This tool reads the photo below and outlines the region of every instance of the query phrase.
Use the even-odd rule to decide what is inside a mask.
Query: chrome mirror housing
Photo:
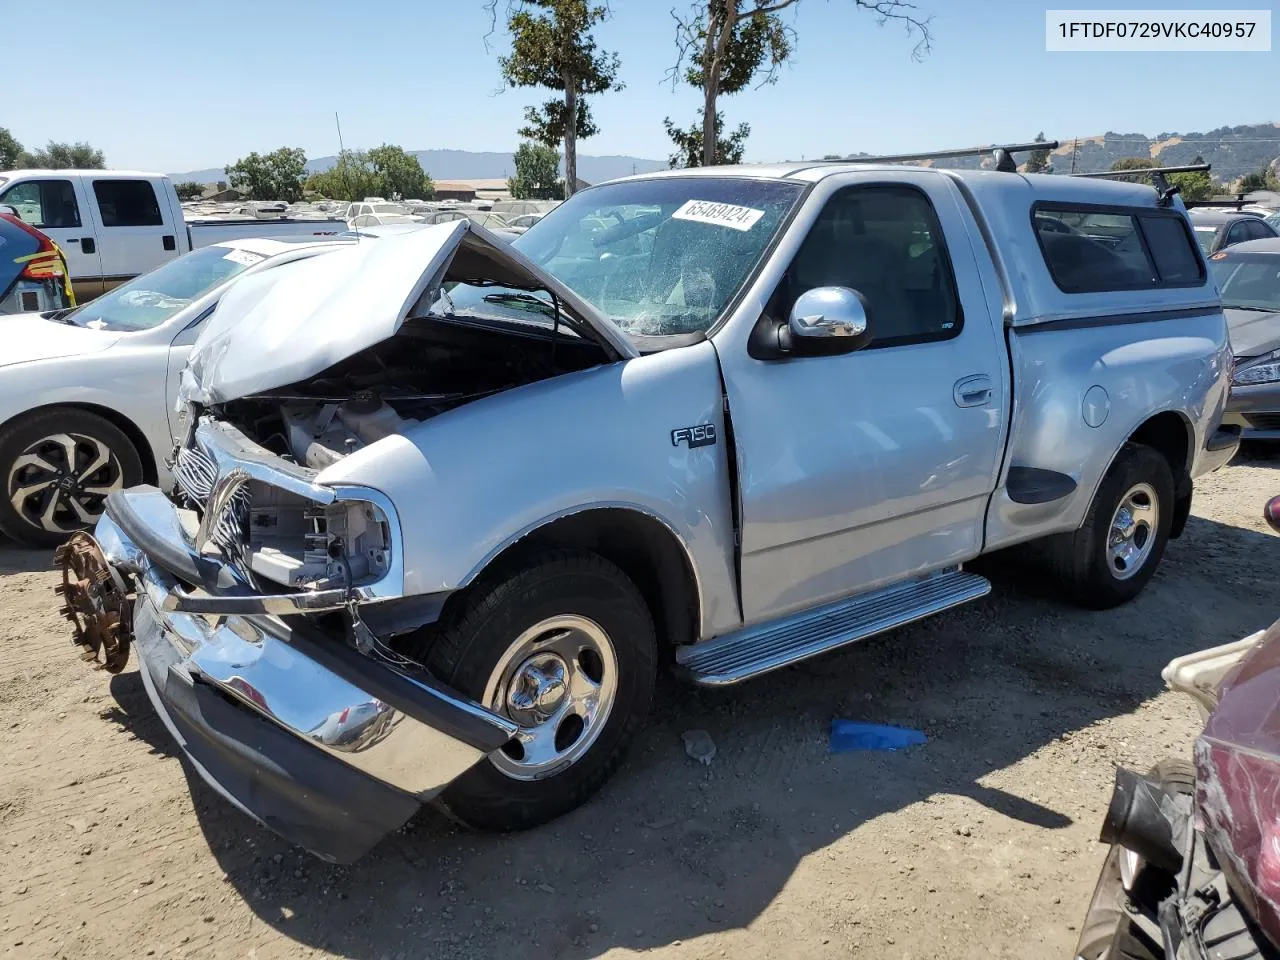
[[[852,352],[866,345],[872,338],[866,300],[858,291],[845,287],[831,286],[812,289],[800,294],[791,310],[785,334],[779,340],[790,341],[779,345],[789,352],[800,354],[826,354]]]

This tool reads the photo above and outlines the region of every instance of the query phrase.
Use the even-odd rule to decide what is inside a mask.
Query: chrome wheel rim
[[[1154,488],[1145,482],[1133,486],[1122,498],[1112,518],[1108,535],[1107,552],[1108,566],[1113,577],[1124,580],[1134,576],[1143,566],[1154,548],[1159,520],[1159,501]]]
[[[47,436],[31,444],[15,459],[8,472],[6,491],[11,506],[28,524],[49,533],[64,534],[92,525],[101,516],[106,495],[123,487],[123,473],[118,457],[102,440],[87,434],[64,432]]]
[[[482,700],[491,709],[517,723],[519,730],[507,745],[490,755],[490,761],[504,774],[516,780],[538,780],[561,772],[585,755],[607,723],[616,696],[618,671],[616,653],[608,634],[595,621],[576,615],[560,615],[543,620],[521,633],[501,657],[491,673]]]

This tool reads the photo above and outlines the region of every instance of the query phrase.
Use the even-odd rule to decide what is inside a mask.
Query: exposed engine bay
[[[285,461],[319,471],[354,452],[467,403],[520,386],[596,365],[608,359],[600,345],[560,328],[484,318],[431,316],[408,320],[395,336],[362,351],[305,381],[238,399],[204,411]],[[345,502],[322,505],[274,486],[249,481],[233,496],[227,515],[213,527],[211,540],[250,580],[315,589],[348,587],[379,580],[390,568],[393,546],[387,521],[375,504]],[[180,492],[201,513],[208,503],[217,469],[194,447],[179,450],[174,470]]]
[[[395,337],[369,348],[305,382],[226,403],[221,413],[263,446],[286,459],[319,470],[361,448],[466,403],[522,385],[595,365],[606,359],[600,346],[575,336],[525,324],[505,324],[472,319],[428,317],[409,321]]]

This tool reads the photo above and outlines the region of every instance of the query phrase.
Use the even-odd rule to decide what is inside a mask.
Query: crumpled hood
[[[57,359],[98,352],[111,346],[120,339],[121,333],[114,331],[98,330],[51,321],[36,313],[0,314],[0,367],[29,362]]]
[[[1228,308],[1224,310],[1228,325],[1230,343],[1234,356],[1244,358],[1256,357],[1276,349],[1280,349],[1280,313]]]
[[[597,333],[601,342],[623,358],[638,355],[627,337],[596,309],[514,249],[465,219],[394,236],[372,238],[323,256],[310,258],[237,279],[229,288],[191,350],[181,386],[181,397],[206,404],[219,403],[304,380],[367,348],[393,336],[415,306],[447,280],[483,280],[512,287],[552,290],[568,311]]]

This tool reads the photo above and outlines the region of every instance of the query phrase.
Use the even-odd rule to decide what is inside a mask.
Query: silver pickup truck
[[[143,486],[112,494],[92,537],[80,533],[61,550],[67,608],[86,654],[119,671],[136,645],[150,699],[199,772],[250,815],[326,859],[351,861],[433,799],[473,827],[508,830],[540,824],[584,802],[616,768],[647,712],[660,665],[701,684],[730,685],[983,596],[990,584],[961,565],[987,552],[1026,543],[1067,598],[1100,609],[1134,598],[1188,518],[1194,477],[1228,461],[1239,437],[1220,426],[1231,363],[1223,312],[1179,200],[1169,191],[1111,181],[864,164],[812,163],[673,171],[584,189],[510,245],[463,220],[357,246],[237,281],[208,322],[185,369],[172,493]]]

